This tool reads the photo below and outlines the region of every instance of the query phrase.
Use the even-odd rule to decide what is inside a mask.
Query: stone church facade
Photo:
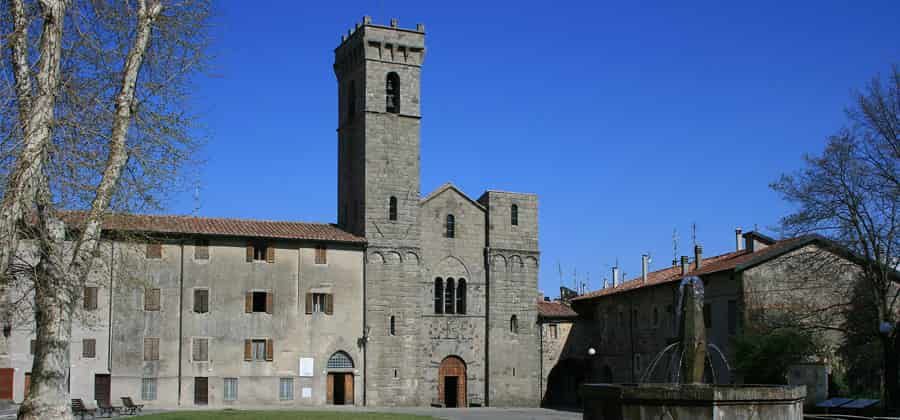
[[[169,216],[112,215],[104,221],[105,237],[100,258],[86,288],[71,345],[71,397],[115,402],[125,395],[150,407],[289,406],[343,404],[383,406],[538,406],[540,399],[540,335],[537,323],[538,220],[536,195],[489,190],[474,200],[449,183],[424,197],[420,193],[420,82],[425,53],[423,25],[413,29],[375,25],[367,17],[344,37],[335,51],[334,69],[339,87],[337,224],[326,224]],[[22,401],[29,380],[32,358],[33,323],[26,317],[6,316],[0,344],[0,400]]]

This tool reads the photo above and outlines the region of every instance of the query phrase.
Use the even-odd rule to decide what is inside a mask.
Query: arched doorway
[[[328,404],[343,405],[354,405],[354,376],[353,374],[354,366],[352,358],[346,353],[342,351],[336,351],[329,359],[327,363],[327,373],[326,398]]]
[[[466,367],[465,363],[461,358],[454,356],[449,356],[442,361],[439,369],[438,382],[438,400],[446,407],[467,407],[466,394]]]

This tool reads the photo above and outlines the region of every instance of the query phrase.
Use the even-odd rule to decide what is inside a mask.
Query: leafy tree
[[[747,332],[742,335],[735,337],[735,368],[744,378],[744,383],[761,384],[786,384],[788,368],[792,365],[803,361],[815,355],[820,347],[818,338],[810,330],[790,329],[778,329],[773,331],[761,332]]]
[[[805,168],[795,173],[783,176],[771,186],[796,207],[794,212],[782,219],[782,225],[788,235],[820,234],[850,250],[857,256],[860,288],[875,312],[866,330],[876,331],[883,362],[883,398],[888,409],[897,410],[900,403],[900,383],[897,376],[900,363],[900,335],[897,327],[900,290],[897,285],[897,265],[900,260],[900,227],[898,213],[900,202],[900,72],[895,65],[886,79],[875,76],[863,92],[856,94],[854,103],[847,111],[848,125],[829,138],[822,155],[807,156]],[[835,309],[851,314],[852,304]],[[834,326],[847,331],[860,325]]]

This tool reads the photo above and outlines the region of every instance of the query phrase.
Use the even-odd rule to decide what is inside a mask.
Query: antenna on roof
[[[673,265],[675,265],[677,260],[678,260],[678,239],[677,228],[673,228],[672,240],[673,244]]]

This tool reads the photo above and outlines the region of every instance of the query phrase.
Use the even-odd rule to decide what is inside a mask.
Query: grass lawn
[[[435,419],[432,417],[402,414],[384,413],[344,412],[294,411],[253,411],[231,410],[221,410],[219,411],[187,411],[156,414],[138,417],[139,419],[156,420],[289,420],[400,420],[416,420]]]

